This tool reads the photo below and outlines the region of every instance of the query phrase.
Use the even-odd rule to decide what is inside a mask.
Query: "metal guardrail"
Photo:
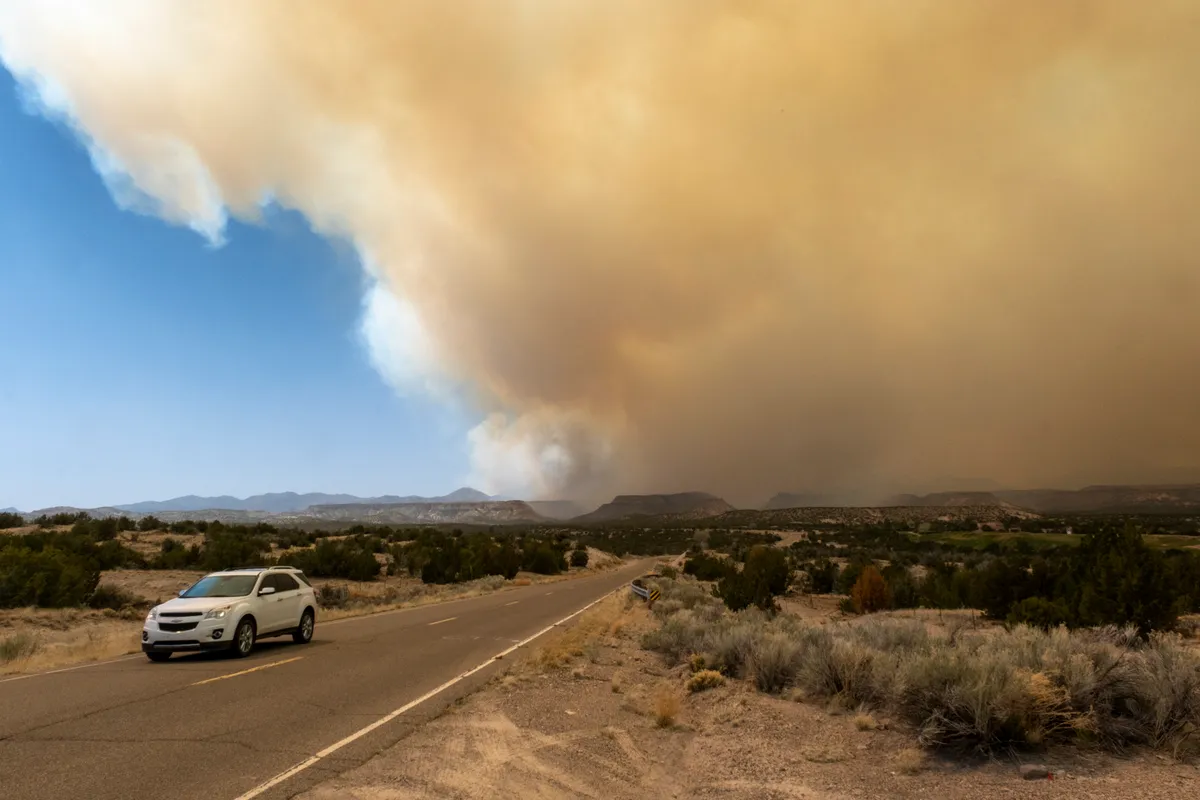
[[[643,578],[636,578],[631,582],[630,587],[633,593],[647,602],[651,604],[660,598],[662,592],[657,588],[651,588],[644,585]],[[643,577],[659,577],[657,574]]]

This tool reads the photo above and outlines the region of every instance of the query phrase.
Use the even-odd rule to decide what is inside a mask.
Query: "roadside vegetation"
[[[1005,750],[1036,750],[1057,744],[1078,744],[1119,751],[1136,745],[1160,748],[1179,758],[1200,750],[1200,656],[1177,633],[1155,632],[1143,637],[1134,625],[1078,629],[970,624],[966,615],[952,616],[950,625],[937,625],[921,612],[848,618],[828,624],[807,623],[787,613],[770,613],[752,605],[734,613],[708,586],[687,577],[679,581],[659,580],[662,597],[652,610],[660,625],[643,637],[643,647],[660,654],[668,664],[684,666],[690,691],[719,683],[714,675],[749,681],[761,691],[857,711],[866,720],[880,714],[910,724],[926,748],[985,754]]]

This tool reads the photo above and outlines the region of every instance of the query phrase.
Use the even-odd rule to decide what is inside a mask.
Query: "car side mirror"
[[[260,589],[258,594],[261,596],[272,594],[276,592],[276,588],[269,586]]]

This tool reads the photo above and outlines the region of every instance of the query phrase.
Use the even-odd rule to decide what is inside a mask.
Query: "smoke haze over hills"
[[[1200,206],[1200,4],[1081,0],[1046,3],[847,2],[453,3],[222,1],[204,3],[11,1],[0,12],[0,56],[48,112],[74,125],[119,204],[187,225],[217,243],[228,213],[253,220],[264,197],[302,211],[320,231],[353,240],[371,277],[362,329],[381,374],[401,391],[427,391],[468,402],[485,421],[471,435],[476,475],[484,492],[600,501],[620,492],[709,490],[735,503],[756,503],[780,488],[902,490],[941,474],[988,475],[1005,487],[1158,482],[1198,465],[1200,372],[1196,208]]]

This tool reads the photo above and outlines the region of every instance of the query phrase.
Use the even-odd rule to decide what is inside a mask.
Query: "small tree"
[[[859,613],[873,613],[890,607],[890,598],[887,583],[874,565],[867,565],[862,571],[851,590],[851,599],[854,609]]]
[[[585,568],[589,562],[589,556],[588,551],[584,548],[578,548],[571,552],[570,561],[570,567]]]
[[[768,611],[778,610],[775,598],[786,591],[791,579],[791,572],[785,553],[777,548],[764,545],[758,545],[750,549],[747,555],[745,566],[741,571],[730,573],[719,581],[714,593],[722,599],[730,610],[738,611],[753,605]]]

